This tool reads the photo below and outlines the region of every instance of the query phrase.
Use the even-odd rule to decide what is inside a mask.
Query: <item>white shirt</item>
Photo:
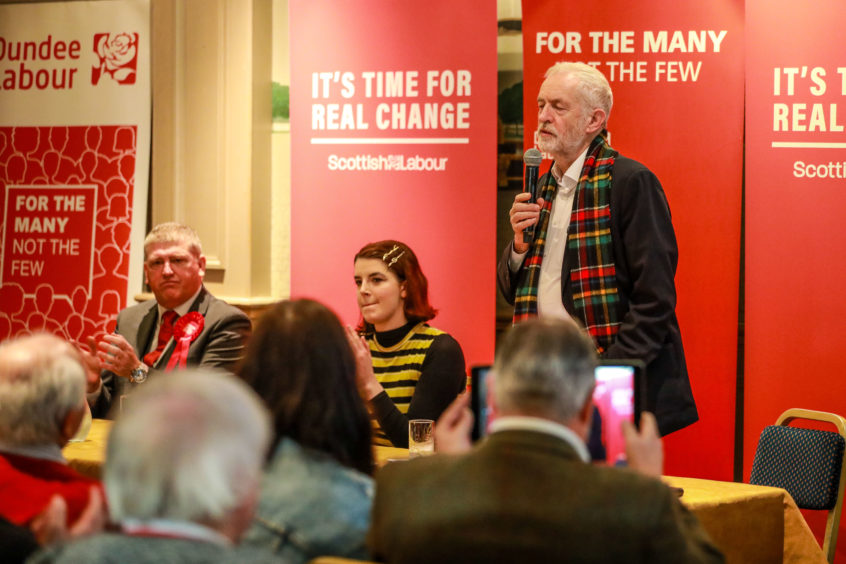
[[[591,458],[588,450],[582,439],[573,431],[565,426],[547,419],[525,416],[502,416],[493,420],[489,427],[489,432],[493,433],[508,430],[530,431],[542,433],[554,436],[564,441],[574,448],[580,459],[586,463],[590,462]]]
[[[587,147],[562,175],[556,165],[550,170],[558,185],[558,189],[552,205],[541,267],[538,291],[538,315],[545,317],[570,318],[569,314],[564,307],[562,299],[562,282],[561,278],[564,254],[567,245],[568,231],[575,193],[587,153]],[[521,254],[512,252],[509,268],[514,272],[518,271],[528,251]]]

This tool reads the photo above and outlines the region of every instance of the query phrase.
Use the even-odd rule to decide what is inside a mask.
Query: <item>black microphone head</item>
[[[531,148],[526,150],[523,156],[523,160],[525,165],[530,166],[540,166],[542,159],[542,154],[537,148]]]

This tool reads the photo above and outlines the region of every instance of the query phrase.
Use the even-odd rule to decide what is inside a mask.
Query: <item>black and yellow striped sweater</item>
[[[466,388],[466,377],[463,353],[457,341],[446,333],[422,323],[410,323],[400,328],[367,336],[373,363],[375,376],[385,390],[370,401],[375,444],[400,447],[408,447],[408,420],[421,418],[436,420],[453,399]]]

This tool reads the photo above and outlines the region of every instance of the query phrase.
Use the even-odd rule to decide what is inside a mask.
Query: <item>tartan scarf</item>
[[[619,300],[610,227],[610,204],[612,177],[611,171],[617,153],[607,142],[607,131],[603,130],[589,146],[575,194],[566,249],[575,262],[569,273],[573,302],[575,307],[574,318],[580,320],[594,340],[598,353],[602,354],[614,341],[620,325],[618,308]],[[538,287],[552,205],[559,187],[550,171],[539,194],[545,202],[535,229],[535,236],[517,280],[513,324],[538,316]]]

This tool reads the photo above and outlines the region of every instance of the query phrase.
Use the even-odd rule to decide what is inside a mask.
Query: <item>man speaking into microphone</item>
[[[85,356],[89,365],[101,368],[101,381],[95,389],[89,389],[88,399],[95,417],[106,417],[115,401],[156,374],[189,366],[209,366],[231,371],[242,356],[246,342],[251,332],[251,321],[241,310],[211,295],[203,285],[206,261],[199,237],[191,227],[177,223],[163,223],[153,228],[144,241],[144,268],[145,280],[156,299],[128,307],[118,314],[115,333],[104,337],[97,343],[89,339],[90,353]]]
[[[640,163],[622,156],[609,145],[607,127],[613,99],[610,85],[600,71],[583,63],[558,62],[548,69],[538,95],[538,148],[554,160],[549,172],[538,180],[538,200],[532,203],[528,192],[517,194],[509,214],[514,237],[501,256],[497,269],[498,287],[514,309],[514,324],[536,316],[573,317],[588,330],[602,359],[641,359],[647,366],[646,410],[655,414],[662,436],[699,420],[689,381],[679,326],[675,313],[676,295],[674,278],[679,254],[666,196],[656,176]],[[535,230],[531,238],[523,235],[529,226]]]

